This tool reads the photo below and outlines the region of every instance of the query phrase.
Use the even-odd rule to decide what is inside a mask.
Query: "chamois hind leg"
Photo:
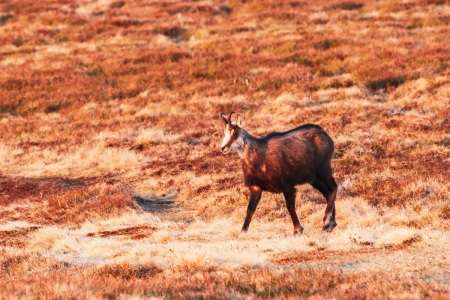
[[[294,235],[301,234],[302,234],[303,230],[303,228],[300,224],[300,222],[296,213],[295,201],[296,199],[296,191],[294,187],[291,187],[284,190],[283,193],[286,201],[286,205],[291,217],[294,227]]]
[[[327,176],[319,176],[315,179],[313,183],[313,187],[320,191],[327,201],[327,205],[325,210],[325,214],[323,220],[323,230],[331,232],[337,225],[335,218],[335,202],[337,189],[337,185],[332,175],[330,174]]]

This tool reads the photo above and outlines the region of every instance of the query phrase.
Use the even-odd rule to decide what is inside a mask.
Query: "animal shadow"
[[[153,213],[164,212],[170,211],[178,206],[176,203],[177,193],[175,192],[169,192],[171,193],[160,195],[133,195],[132,197],[136,202],[139,207],[144,211]]]

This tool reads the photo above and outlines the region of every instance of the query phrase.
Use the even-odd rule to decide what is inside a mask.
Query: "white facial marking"
[[[229,129],[229,125],[226,125],[224,135],[225,133],[224,138],[222,144],[220,148],[223,149],[229,142],[232,137],[232,136]]]

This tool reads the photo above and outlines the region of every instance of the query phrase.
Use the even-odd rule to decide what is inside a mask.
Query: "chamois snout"
[[[228,146],[225,146],[221,147],[221,152],[224,154],[228,154],[230,151],[230,147]]]

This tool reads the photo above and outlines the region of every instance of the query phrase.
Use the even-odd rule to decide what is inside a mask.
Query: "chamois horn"
[[[235,115],[235,112],[233,111],[229,114],[228,121],[231,126],[232,122],[231,124],[231,118],[234,113]]]
[[[224,124],[228,124],[228,121],[227,117],[226,117],[224,112],[221,112],[219,116],[220,116],[220,118],[226,123]]]

